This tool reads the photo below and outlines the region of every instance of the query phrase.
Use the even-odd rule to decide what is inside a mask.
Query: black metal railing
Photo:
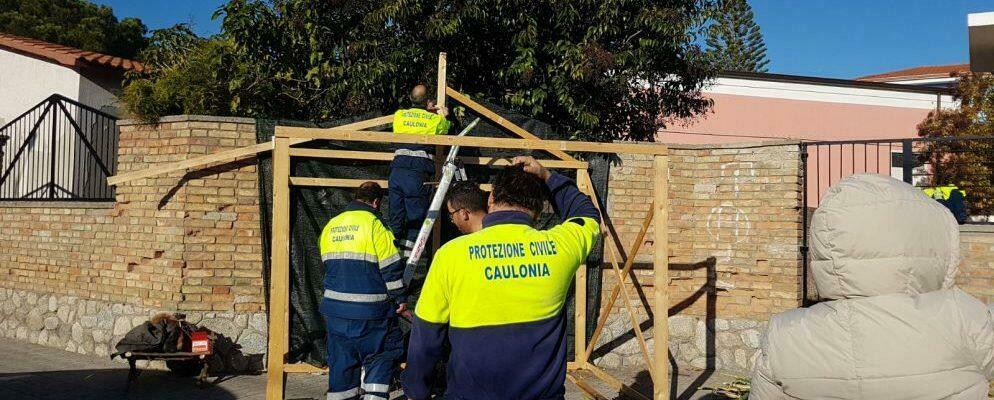
[[[118,131],[115,117],[57,94],[53,95],[0,128],[0,200],[7,201],[25,200],[94,201],[109,201],[114,199],[114,190],[105,180],[114,174],[118,144]]]
[[[803,284],[803,298],[807,305],[818,299],[808,273],[808,232],[810,216],[829,188],[848,176],[861,173],[871,173],[891,176],[918,187],[940,186],[954,184],[966,192],[965,202],[971,216],[967,223],[994,223],[994,136],[963,136],[955,137],[865,140],[806,142],[801,144],[802,174],[802,202],[806,207],[802,214],[803,236],[801,248]]]
[[[810,208],[816,207],[828,189],[842,179],[853,174],[868,173],[887,175],[919,187],[924,187],[954,184],[966,192],[967,206],[975,222],[986,222],[989,215],[994,215],[994,136],[965,136],[959,137],[808,142],[801,145],[806,158],[805,177],[805,204]]]

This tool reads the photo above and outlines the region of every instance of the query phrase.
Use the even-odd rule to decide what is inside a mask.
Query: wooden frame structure
[[[605,305],[589,343],[586,339],[587,268],[581,265],[575,276],[575,361],[568,364],[568,378],[591,398],[606,398],[584,382],[588,373],[604,382],[627,398],[643,400],[647,398],[589,362],[612,307],[621,293],[654,384],[652,400],[668,400],[670,396],[670,377],[668,355],[668,228],[667,224],[669,159],[667,147],[659,145],[542,140],[445,84],[445,53],[439,56],[439,81],[436,104],[444,105],[447,96],[520,138],[516,139],[505,138],[401,135],[363,130],[392,123],[392,115],[326,129],[277,126],[273,141],[193,158],[163,166],[108,177],[108,183],[114,185],[171,172],[194,169],[253,156],[266,151],[273,151],[272,247],[271,256],[266,400],[283,400],[287,373],[322,373],[328,370],[305,364],[286,364],[289,336],[289,256],[290,190],[292,186],[329,187],[355,187],[366,179],[291,177],[291,158],[296,157],[390,162],[392,153],[293,147],[316,140],[436,145],[436,164],[444,157],[445,146],[457,145],[469,147],[547,151],[558,159],[538,160],[547,168],[576,170],[578,188],[593,198],[595,194],[586,164],[565,152],[648,154],[654,157],[654,202],[623,266],[619,268],[616,250],[607,243],[618,282]],[[654,226],[654,296],[655,322],[653,328],[656,352],[650,354],[636,317],[636,312],[626,282],[636,256],[650,226]],[[462,157],[463,164],[493,166],[508,165],[508,159],[481,157]],[[611,230],[602,228],[602,234],[618,243]],[[437,248],[439,237],[436,230],[435,243]]]
[[[585,383],[579,373],[588,372],[631,399],[648,399],[588,362],[611,307],[621,293],[625,303],[655,384],[653,399],[669,399],[669,372],[667,355],[668,329],[665,316],[668,309],[667,285],[668,279],[666,210],[668,186],[668,159],[666,146],[622,143],[604,143],[473,137],[395,135],[391,133],[337,129],[300,128],[278,126],[274,140],[273,167],[273,220],[271,272],[267,400],[283,400],[286,373],[312,373],[325,371],[309,365],[285,364],[284,357],[288,350],[289,222],[290,190],[292,186],[352,187],[364,180],[333,178],[308,178],[291,176],[290,159],[300,157],[388,161],[382,153],[290,147],[295,143],[316,140],[443,145],[457,145],[469,147],[533,150],[549,150],[609,153],[632,153],[654,155],[655,169],[654,211],[648,216],[622,270],[619,266],[615,249],[610,246],[614,269],[619,281],[603,311],[590,344],[586,343],[586,268],[582,267],[576,273],[575,360],[569,366],[571,381],[594,398],[601,396]],[[664,349],[651,356],[637,321],[633,303],[626,284],[626,277],[655,214],[657,218],[654,231],[656,284],[655,305],[658,311],[654,327],[657,349]],[[539,160],[550,168],[576,170],[578,189],[591,196],[595,196],[585,161]],[[476,157],[463,159],[466,164],[487,165],[507,165],[506,159]],[[611,235],[609,230],[602,229],[606,234]]]

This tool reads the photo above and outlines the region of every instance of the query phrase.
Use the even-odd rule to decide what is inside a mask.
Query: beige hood
[[[820,298],[827,300],[858,298],[897,293],[915,295],[952,287],[960,259],[958,226],[952,214],[943,206],[927,196],[920,190],[900,181],[880,175],[861,174],[845,178],[829,190],[812,218],[810,229],[810,270]]]

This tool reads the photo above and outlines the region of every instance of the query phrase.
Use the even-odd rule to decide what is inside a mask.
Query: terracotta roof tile
[[[144,68],[142,64],[128,59],[103,54],[51,43],[35,39],[21,37],[0,32],[0,48],[10,50],[60,64],[69,67],[87,66],[123,70],[133,70],[140,71]]]
[[[855,79],[862,81],[885,82],[893,82],[911,80],[950,77],[953,73],[970,71],[969,64],[953,64],[951,65],[921,66],[883,73],[864,76]]]

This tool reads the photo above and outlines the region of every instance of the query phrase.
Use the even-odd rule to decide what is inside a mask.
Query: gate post
[[[913,141],[910,139],[902,140],[902,162],[903,182],[913,185],[913,171],[914,165],[912,161],[914,156],[913,151]]]

